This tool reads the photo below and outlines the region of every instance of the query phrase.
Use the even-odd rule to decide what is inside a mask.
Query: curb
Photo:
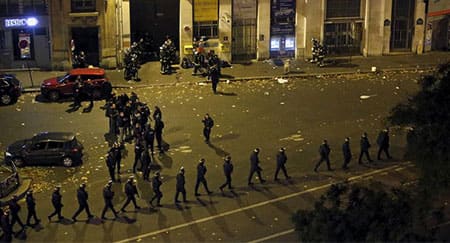
[[[384,68],[379,70],[375,72],[368,70],[364,71],[360,70],[354,71],[344,71],[321,73],[310,73],[292,74],[288,74],[277,76],[258,76],[238,77],[227,79],[220,79],[220,82],[241,82],[250,80],[254,80],[258,79],[263,80],[278,78],[293,78],[306,77],[327,76],[325,77],[333,76],[355,74],[379,73],[388,72],[398,71],[427,70],[432,70],[437,67],[434,65],[424,65],[419,67],[402,67]],[[210,81],[205,80],[201,81],[195,81],[175,82],[165,83],[143,84],[132,83],[128,84],[119,84],[113,85],[113,88],[128,89],[141,88],[157,86],[171,86],[179,84],[196,84],[200,82],[206,83],[210,83]],[[31,93],[40,92],[40,88],[33,88],[24,88],[23,93]]]
[[[15,195],[17,196],[19,200],[22,199],[29,190],[31,186],[32,179],[26,178],[22,178],[21,181],[21,183],[18,188],[9,195],[4,198],[1,200],[0,201],[0,207],[3,207],[7,205],[10,200],[11,197]]]

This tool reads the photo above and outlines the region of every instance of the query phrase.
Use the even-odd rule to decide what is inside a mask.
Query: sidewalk
[[[262,61],[239,64],[232,64],[232,67],[226,68],[222,68],[222,73],[221,80],[238,81],[252,79],[264,79],[278,77],[305,77],[310,76],[361,73],[371,72],[373,66],[378,71],[388,71],[414,69],[428,69],[436,67],[439,64],[450,61],[450,52],[431,52],[420,55],[398,55],[367,57],[358,56],[348,57],[330,58],[326,61],[331,62],[327,66],[320,68],[316,64],[311,64],[303,60],[297,60],[291,61],[291,66],[289,74],[284,74],[283,60],[273,59]],[[139,72],[140,82],[128,81],[123,80],[123,70],[107,70],[107,74],[114,87],[118,88],[139,87],[153,85],[172,85],[178,83],[193,83],[205,81],[204,77],[191,75],[192,69],[181,69],[178,65],[174,66],[176,72],[169,75],[163,75],[159,73],[160,67],[159,62],[150,62],[143,65]],[[52,71],[31,71],[32,83],[28,70],[8,72],[15,74],[19,80],[21,80],[26,91],[30,92],[39,91],[39,87],[42,81],[48,78],[62,75],[66,72]]]

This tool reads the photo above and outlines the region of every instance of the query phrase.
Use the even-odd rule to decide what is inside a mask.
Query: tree
[[[407,102],[399,104],[393,108],[388,119],[392,125],[407,126],[411,128],[407,137],[407,157],[413,161],[422,172],[421,181],[421,185],[431,191],[442,189],[446,190],[450,185],[450,62],[445,64],[440,65],[434,75],[424,76],[420,81],[421,90],[415,95],[409,98]]]
[[[329,190],[315,203],[313,210],[298,210],[292,218],[301,241],[331,241],[335,242],[352,241],[362,242],[367,241],[428,241],[433,240],[433,231],[428,229],[426,221],[431,214],[423,215],[424,210],[418,205],[414,204],[413,196],[409,192],[398,189],[392,189],[388,192],[376,185],[372,185],[368,187],[358,185],[350,186],[346,184],[337,184],[331,186]]]

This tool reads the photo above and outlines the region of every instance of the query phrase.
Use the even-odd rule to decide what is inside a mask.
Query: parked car
[[[22,91],[22,85],[20,81],[14,76],[9,74],[0,74],[0,104],[4,105],[8,105],[13,103],[17,101],[18,97],[21,95]]]
[[[29,139],[21,140],[14,143],[7,147],[5,154],[5,158],[8,160],[13,161],[16,166],[21,167],[27,165],[61,165],[69,167],[82,162],[83,150],[83,146],[76,138],[75,134],[67,132],[44,132],[36,135]]]
[[[7,196],[19,187],[21,182],[20,181],[18,172],[14,163],[6,163],[3,160],[0,164],[0,198],[3,198]]]
[[[111,92],[112,86],[108,79],[105,75],[105,70],[101,68],[93,67],[87,68],[81,68],[73,69],[64,76],[48,79],[42,82],[41,87],[41,94],[48,99],[52,101],[56,101],[65,96],[73,96],[73,92],[74,86],[76,79],[80,76],[83,82],[87,82],[94,87],[93,93],[94,99],[100,99],[108,96]]]

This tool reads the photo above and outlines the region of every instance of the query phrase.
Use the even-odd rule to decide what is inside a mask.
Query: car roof
[[[68,73],[71,75],[76,75],[74,76],[83,75],[105,75],[105,70],[101,68],[95,67],[91,68],[79,68],[73,69]]]
[[[32,138],[33,140],[42,141],[70,141],[74,139],[75,138],[75,134],[70,132],[43,132],[37,134]]]

